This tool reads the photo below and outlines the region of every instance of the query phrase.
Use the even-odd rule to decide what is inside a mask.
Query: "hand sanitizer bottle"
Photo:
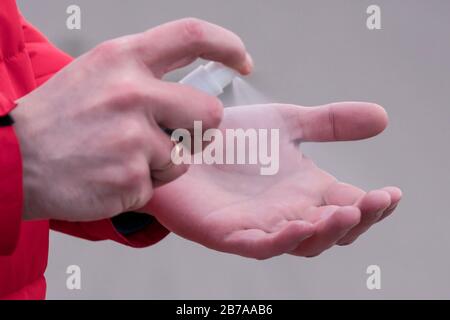
[[[210,62],[205,65],[202,65],[190,73],[179,82],[182,84],[189,85],[208,94],[215,96],[221,95],[226,87],[232,83],[233,79],[237,77],[238,73],[234,69],[229,68],[222,64],[217,62]]]

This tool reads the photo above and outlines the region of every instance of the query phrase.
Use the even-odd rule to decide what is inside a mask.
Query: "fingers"
[[[179,164],[176,164],[172,161],[171,156],[172,151],[176,146],[162,130],[156,133],[157,136],[153,139],[155,140],[153,146],[155,147],[155,151],[150,161],[151,173],[151,178],[153,182],[154,187],[158,187],[174,180],[184,174],[188,169],[188,165],[183,163]]]
[[[348,184],[340,182],[336,182],[329,187],[324,196],[324,200],[327,205],[347,206],[355,204],[366,192],[359,188],[355,186]]]
[[[167,72],[176,67],[181,67],[190,63],[198,57],[206,59],[220,62],[244,74],[250,73],[252,69],[252,61],[246,50],[244,45],[240,38],[232,32],[214,24],[193,18],[184,19],[167,23],[152,29],[144,33],[136,35],[132,45],[140,57],[150,68],[156,75],[162,75]]]
[[[383,213],[380,219],[378,220],[380,221],[384,219],[390,215],[397,207],[402,197],[402,192],[399,188],[395,187],[386,187],[381,190],[383,190],[389,193],[391,198],[391,204]]]
[[[256,229],[251,229],[234,232],[228,237],[226,241],[227,243],[224,251],[262,260],[288,252],[292,250],[302,241],[312,236],[314,229],[313,225],[309,223],[301,221],[290,221],[278,231],[272,233],[268,233],[262,230]]]
[[[313,236],[303,242],[295,249],[290,253],[295,255],[309,257],[317,256],[318,255],[325,250],[331,247],[351,229],[360,222],[360,212],[358,208],[350,206],[346,206],[344,207],[339,207],[326,214],[329,216],[323,218],[315,224],[315,232]],[[317,208],[317,210],[321,210],[321,208]]]
[[[289,124],[292,140],[313,141],[319,142],[332,141],[356,140],[368,138],[376,135],[383,131],[386,127],[388,122],[388,118],[384,109],[380,106],[375,104],[362,102],[344,102],[340,103],[335,103],[317,107],[308,107],[288,106],[282,109]]]
[[[325,194],[324,197],[326,204],[331,205],[345,206],[346,205],[355,205],[361,210],[361,218],[360,223],[349,231],[348,234],[338,241],[338,245],[346,245],[355,241],[360,235],[364,233],[374,224],[389,216],[396,208],[402,196],[401,190],[395,187],[387,187],[380,190],[372,191],[366,194],[363,190],[351,185],[339,182],[337,182],[331,186]]]
[[[221,121],[223,113],[223,106],[219,99],[208,95],[189,87],[175,83],[163,82],[158,82],[158,85],[152,86],[148,89],[153,91],[148,95],[150,100],[148,106],[149,118],[154,118],[159,127],[171,129],[187,129],[190,133],[200,128],[202,132],[211,128],[217,128]],[[171,155],[175,146],[170,140],[169,135],[158,128],[156,128],[154,142],[156,151],[151,160],[152,176],[155,186],[159,186],[175,179],[187,171],[187,167],[184,163],[178,165],[172,162]],[[172,130],[165,130],[169,132]]]
[[[339,245],[344,245],[349,244],[355,241],[360,235],[366,231],[375,223],[380,219],[382,215],[385,211],[391,204],[391,197],[389,193],[383,190],[376,190],[368,193],[361,198],[356,205],[360,209],[361,213],[361,219],[360,223],[351,230],[341,239],[338,242]]]
[[[217,128],[222,119],[223,113],[223,106],[219,99],[211,96],[187,86],[175,83],[164,82],[160,82],[151,90],[157,90],[159,91],[151,95],[151,107],[149,110],[154,116],[158,124],[163,127],[173,129],[183,128],[188,129],[194,128],[194,121],[200,121],[204,130],[211,128]]]
[[[344,206],[330,205],[310,208],[303,213],[303,218],[309,221],[291,221],[280,230],[270,233],[257,229],[244,230],[232,233],[227,240],[227,247],[225,251],[259,259],[265,259],[285,253],[289,253],[297,256],[314,257],[336,244],[343,245],[353,241],[381,218],[395,208],[400,200],[401,192],[398,188],[389,187],[367,193],[353,186],[341,183],[337,183],[334,190],[329,196],[332,202],[339,203]],[[363,194],[355,204],[354,199]],[[354,205],[346,205],[342,203],[348,203]]]

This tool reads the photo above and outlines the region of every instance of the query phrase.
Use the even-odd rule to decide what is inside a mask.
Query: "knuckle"
[[[125,189],[136,191],[137,193],[141,193],[142,190],[146,190],[146,184],[148,183],[149,179],[148,169],[144,166],[143,166],[138,163],[129,162],[124,168],[124,178],[122,184]]]
[[[145,97],[145,92],[141,88],[141,87],[135,80],[131,79],[123,79],[111,85],[108,89],[109,92],[111,92],[110,97],[111,102],[116,105],[125,106],[129,106],[131,107],[141,105]]]
[[[151,185],[151,181],[148,173],[148,169],[144,166],[140,166],[136,165],[129,165],[124,168],[123,179],[122,178],[121,188],[123,196],[123,207],[129,210],[133,210],[141,208],[145,206],[149,202],[153,195],[153,190]]]
[[[205,22],[199,19],[190,17],[191,18],[186,18],[182,20],[181,19],[181,24],[184,34],[186,38],[187,42],[195,44],[203,41],[205,33]]]
[[[142,185],[140,189],[137,193],[135,202],[134,207],[134,209],[142,208],[144,206],[150,201],[153,195],[153,192],[149,181],[146,181],[144,185]]]
[[[95,47],[90,51],[89,56],[93,59],[100,62],[105,62],[105,61],[109,64],[113,62],[117,63],[122,61],[127,62],[131,55],[129,54],[132,50],[133,37],[129,36],[124,36],[122,37],[113,39],[105,41],[101,43]]]
[[[133,151],[134,150],[140,150],[145,145],[146,135],[141,123],[137,120],[131,119],[126,119],[121,127],[121,136],[118,143],[120,147],[124,149]]]
[[[93,55],[98,58],[103,59],[112,57],[116,57],[119,53],[123,51],[123,47],[120,42],[116,39],[112,39],[114,40],[108,40],[97,45],[92,51]]]

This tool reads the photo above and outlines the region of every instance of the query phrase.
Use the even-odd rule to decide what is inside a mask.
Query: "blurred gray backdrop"
[[[172,235],[153,247],[139,250],[130,249],[110,242],[92,243],[52,232],[49,264],[47,274],[49,299],[110,298],[158,299],[163,298],[237,298],[278,299],[343,298],[450,298],[450,215],[448,203],[450,188],[450,1],[350,0],[307,1],[209,0],[94,0],[18,1],[24,15],[37,26],[58,46],[76,57],[106,39],[141,31],[167,21],[189,16],[205,19],[231,29],[242,37],[255,60],[256,71],[248,82],[274,100],[305,105],[315,105],[334,101],[351,100],[373,101],[385,106],[390,116],[390,127],[380,136],[365,142],[308,145],[306,150],[318,163],[341,179],[368,189],[397,184],[404,190],[404,199],[396,214],[373,229],[352,246],[334,249],[314,259],[283,256],[266,261],[255,261],[211,251]],[[82,12],[82,30],[72,32],[66,28],[66,8],[72,4],[80,5]],[[369,31],[366,27],[366,8],[372,4],[380,5],[382,12],[382,30]],[[66,266],[78,264],[82,270],[82,290],[66,290]],[[366,267],[372,264],[380,265],[382,273],[382,289],[370,291],[366,287]],[[169,76],[174,80],[179,79],[184,70]]]

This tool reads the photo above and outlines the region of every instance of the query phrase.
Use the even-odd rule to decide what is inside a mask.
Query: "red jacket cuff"
[[[23,202],[22,169],[22,162],[19,144],[12,124],[5,126],[0,126],[0,256],[10,255],[14,252],[19,236],[21,222],[22,218]],[[16,105],[0,93],[0,117],[7,115]]]
[[[164,238],[169,232],[169,231],[158,222],[156,220],[149,224],[139,231],[126,236],[117,231],[112,222],[111,219],[104,219],[104,220],[88,222],[68,222],[51,220],[51,228],[54,230],[78,237],[93,241],[110,240],[135,248],[143,248],[155,244]]]
[[[170,232],[159,223],[155,219],[155,221],[149,224],[141,230],[126,236],[120,233],[114,226],[110,218],[92,223],[84,223],[83,227],[89,235],[91,233],[101,235],[106,238],[125,245],[136,248],[142,248],[147,247],[156,243],[163,239]]]

